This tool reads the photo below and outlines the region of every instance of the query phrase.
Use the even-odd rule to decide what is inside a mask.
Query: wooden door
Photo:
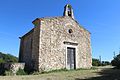
[[[75,69],[76,67],[75,52],[75,48],[72,48],[68,47],[67,50],[67,68],[70,69]]]

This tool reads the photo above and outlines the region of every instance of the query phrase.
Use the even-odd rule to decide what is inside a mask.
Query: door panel
[[[67,50],[67,68],[70,69],[75,69],[76,65],[75,60],[75,48],[72,48],[68,47]]]

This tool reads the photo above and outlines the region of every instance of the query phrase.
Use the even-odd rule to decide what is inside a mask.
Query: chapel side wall
[[[24,62],[26,67],[29,68],[31,68],[32,54],[32,43],[33,37],[32,39],[33,35],[33,32],[32,31],[28,33],[21,38],[20,49],[19,58],[19,62],[22,63]]]
[[[23,41],[24,41],[21,37],[20,41],[20,45],[19,54],[19,62],[24,62],[23,57],[23,48],[24,50],[23,45]]]
[[[39,57],[40,53],[39,50],[40,44],[39,46],[40,42],[40,22],[38,21],[37,20],[38,24],[38,25],[34,27],[33,38],[32,51],[32,59],[31,64],[33,65],[32,69],[36,71],[39,71]]]
[[[20,48],[19,55],[19,62],[25,62],[25,68],[28,70],[33,71],[34,70],[39,71],[39,53],[40,55],[39,50],[40,44],[39,46],[40,40],[40,21],[37,21],[38,25],[33,28],[35,29],[33,29],[26,34],[22,37],[21,38]]]

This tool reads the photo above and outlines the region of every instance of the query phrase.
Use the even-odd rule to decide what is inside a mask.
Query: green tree
[[[92,65],[95,66],[101,66],[101,61],[100,63],[99,59],[97,59],[93,58],[92,61]]]
[[[102,61],[101,65],[102,63],[102,66],[112,65],[111,64],[109,61]]]
[[[120,54],[115,57],[114,58],[111,62],[112,65],[118,67],[116,68],[120,68]]]

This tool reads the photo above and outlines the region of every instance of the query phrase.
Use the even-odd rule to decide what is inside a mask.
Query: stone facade
[[[33,23],[35,26],[33,29],[22,37],[21,38],[20,52],[19,57],[19,61],[21,62],[25,62],[26,66],[26,67],[39,71],[47,71],[51,70],[67,68],[67,69],[71,69],[68,64],[69,57],[67,49],[70,48],[74,48],[74,53],[76,54],[72,55],[75,57],[69,56],[71,57],[73,57],[69,59],[75,58],[72,60],[70,60],[70,62],[74,61],[75,68],[73,69],[82,68],[90,68],[92,65],[91,51],[90,36],[90,32],[86,30],[86,29],[79,25],[77,21],[72,17],[73,13],[72,14],[71,16],[69,13],[69,15],[61,17],[42,18],[37,18],[37,19],[33,21]],[[70,63],[70,66],[74,65]],[[64,9],[67,10],[66,8]],[[70,12],[66,13],[67,14]],[[67,7],[69,6],[65,6]],[[72,13],[73,11],[72,9]],[[63,11],[65,12],[67,11]],[[71,7],[70,8],[71,10]]]

